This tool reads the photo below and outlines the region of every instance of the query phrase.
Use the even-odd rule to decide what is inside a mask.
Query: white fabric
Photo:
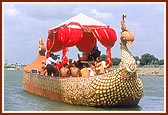
[[[76,22],[80,24],[81,25],[86,25],[93,26],[91,25],[102,26],[107,26],[107,25],[90,17],[87,16],[82,13],[79,14],[73,17],[58,25],[50,29],[52,29],[57,28],[62,25],[67,24],[69,24],[71,22]],[[79,28],[79,26],[73,26],[73,28]]]
[[[54,63],[57,63],[59,61],[57,60],[52,59],[54,58],[49,57],[46,61],[46,65]]]
[[[90,76],[94,76],[94,71],[90,68],[86,68],[89,70],[90,74]]]

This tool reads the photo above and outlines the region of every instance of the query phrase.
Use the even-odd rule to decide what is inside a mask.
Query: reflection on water
[[[162,97],[147,96],[146,96],[143,98],[142,99],[139,103],[139,105],[143,107],[143,111],[163,111],[164,109],[164,98]]]
[[[81,106],[77,106],[51,100],[47,98],[41,97],[24,91],[22,84],[22,75],[23,75],[22,71],[5,71],[4,76],[4,110],[7,111],[164,111],[164,83],[164,77],[142,77],[141,75],[141,79],[144,85],[144,96],[140,101],[138,105],[134,106],[128,106],[108,107],[93,107]]]
[[[104,110],[101,111],[141,111],[142,110],[141,106],[137,105],[133,105],[131,106],[122,106],[108,107],[102,107],[100,108]],[[98,108],[100,107],[96,107],[94,108]]]

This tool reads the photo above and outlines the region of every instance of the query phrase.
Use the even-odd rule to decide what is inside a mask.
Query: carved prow
[[[24,71],[29,72],[32,70],[36,70],[40,71],[41,69],[42,61],[46,60],[45,52],[46,50],[46,46],[44,44],[42,39],[40,37],[39,44],[39,51],[37,56],[34,62],[33,62],[25,67],[24,66]]]
[[[127,47],[127,42],[130,46],[131,48],[132,46],[132,44],[134,40],[134,36],[133,32],[132,32],[126,27],[124,18],[126,17],[126,14],[123,14],[121,22],[121,30],[122,28],[121,34],[120,41],[121,39],[120,46],[122,55],[120,64],[119,65],[118,69],[119,69],[124,72],[122,72],[123,76],[125,73],[125,77],[132,77],[136,76],[137,68],[136,62],[133,56]]]

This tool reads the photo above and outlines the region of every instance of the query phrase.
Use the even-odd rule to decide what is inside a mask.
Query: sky
[[[9,3],[5,2],[7,3],[3,3],[2,11],[3,27],[3,38],[2,36],[3,44],[3,61],[6,63],[13,63],[28,64],[34,61],[38,53],[38,42],[41,37],[45,44],[48,36],[48,30],[53,27],[62,23],[72,17],[80,13],[82,13],[103,23],[111,26],[116,32],[117,36],[117,40],[115,44],[111,50],[112,52],[112,57],[121,57],[120,44],[119,45],[120,39],[121,25],[120,23],[123,12],[127,14],[125,21],[127,26],[133,33],[134,31],[135,39],[132,48],[129,48],[133,55],[141,57],[142,54],[148,53],[153,55],[159,59],[164,59],[165,55],[165,31],[165,25],[166,27],[165,18],[165,3],[128,3],[115,3],[111,2],[107,3],[84,3],[65,3],[67,2],[61,3],[56,2],[54,3]],[[69,48],[69,52],[67,54],[68,58],[77,59],[77,54],[80,53],[76,47],[71,47],[73,48]],[[106,48],[99,43],[98,44],[99,50],[101,50],[101,54],[106,54]],[[61,51],[56,53],[61,55]]]

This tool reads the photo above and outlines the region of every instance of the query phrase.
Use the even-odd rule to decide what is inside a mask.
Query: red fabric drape
[[[67,47],[71,47],[77,44],[78,44],[78,43],[81,39],[83,35],[83,33],[82,29],[78,28],[70,28],[66,26],[62,26],[64,27],[60,27],[58,31],[58,38],[57,38],[59,42],[60,40],[62,47],[63,50],[62,51],[63,56],[62,54],[62,61],[64,64],[67,63],[68,59],[66,55],[67,51]]]
[[[79,50],[80,51],[85,53],[86,54],[90,53],[90,52],[95,45],[97,39],[99,40],[101,44],[107,48],[106,53],[106,64],[109,64],[109,62],[112,66],[111,49],[117,39],[115,31],[112,28],[103,26],[104,27],[94,26],[81,26],[81,25],[77,23],[72,22],[67,25],[63,25],[57,28],[49,30],[49,32],[48,30],[49,36],[47,40],[47,51],[48,51],[47,55],[49,55],[50,52],[56,52],[62,50],[62,60],[63,62],[67,62],[68,58],[66,56],[67,51],[65,49],[68,47],[76,46]],[[76,28],[72,28],[69,26],[74,25],[79,27]]]
[[[63,65],[67,63],[68,63],[68,56],[67,58],[66,54],[68,50],[68,48],[66,46],[64,49],[63,47],[62,54],[62,65]]]
[[[72,28],[65,27],[61,27],[60,29],[59,27],[58,34],[58,38],[57,38],[60,42],[61,40],[62,47],[71,47],[77,44],[81,39],[83,35],[83,33],[82,29]]]
[[[76,46],[79,50],[80,51],[86,53],[84,54],[89,54],[90,52],[93,48],[96,42],[96,38],[94,37],[92,33],[89,33],[85,32],[84,31],[83,36],[82,38]]]
[[[93,32],[94,36],[99,40],[101,44],[107,48],[106,53],[106,64],[107,64],[111,63],[112,64],[111,50],[111,48],[114,44],[117,39],[117,37],[115,31],[111,28],[101,28],[99,29],[95,29]],[[109,59],[111,60],[108,60]]]
[[[53,30],[48,31],[49,35],[47,39],[47,55],[46,53],[47,59],[49,57],[51,52],[56,52],[62,50],[62,45],[61,40],[60,42],[57,38],[58,34],[57,29],[53,29]]]
[[[107,47],[106,54],[106,65],[110,64],[109,65],[108,67],[112,66],[113,62],[112,64],[112,61],[111,48],[109,47]]]
[[[62,44],[63,46],[62,42],[58,39],[58,32],[56,31],[52,31],[54,32],[50,33],[49,37],[48,35],[47,44],[47,50],[50,52],[57,52],[61,50],[62,50]]]

